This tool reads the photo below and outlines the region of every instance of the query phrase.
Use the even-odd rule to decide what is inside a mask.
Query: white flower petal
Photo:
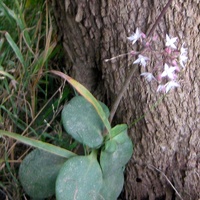
[[[164,44],[168,47],[170,47],[174,49],[178,49],[177,48],[174,43],[176,42],[177,38],[178,37],[172,38],[170,38],[167,33],[166,35],[166,44]]]
[[[174,81],[169,81],[169,82],[165,84],[166,92],[167,93],[172,89],[178,87],[180,87],[180,84]]]
[[[183,47],[184,43],[181,47],[180,51],[181,55],[187,55],[187,48],[185,48]]]
[[[186,63],[188,58],[187,55],[187,48],[185,48],[183,47],[184,43],[181,47],[180,52],[179,61],[182,68],[186,67],[185,66],[185,62]]]
[[[133,44],[139,39],[143,36],[142,35],[141,31],[137,28],[135,33],[133,34],[129,37],[126,38],[128,39],[133,42],[131,43]]]
[[[179,57],[179,61],[182,68],[186,67],[185,66],[184,62],[185,63],[186,63],[188,58],[186,55],[180,55]]]
[[[143,74],[142,72],[140,76],[144,76],[145,79],[149,82],[153,80],[153,79],[156,80],[156,79],[153,75],[153,74],[148,72],[144,72]]]
[[[138,55],[138,58],[132,63],[134,64],[138,64],[138,63],[142,65],[144,68],[146,65],[146,61],[150,59],[146,57],[141,55]]]
[[[159,85],[157,89],[157,92],[165,92],[165,85]]]
[[[165,62],[164,69],[164,70],[162,74],[161,73],[161,77],[166,77],[166,76],[171,79],[173,79],[177,76],[174,74],[174,72],[176,69],[176,67],[169,67]]]

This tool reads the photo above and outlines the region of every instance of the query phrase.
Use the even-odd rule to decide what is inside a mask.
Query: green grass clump
[[[50,142],[65,148],[72,149],[77,145],[73,143],[69,144],[65,142],[72,140],[69,138],[63,138],[60,120],[57,116],[60,112],[64,101],[70,93],[69,88],[65,88],[63,83],[58,85],[47,70],[58,67],[54,64],[62,60],[62,51],[61,46],[57,42],[57,38],[55,22],[53,17],[51,8],[47,1],[39,0],[1,0],[0,3],[0,90],[0,129],[18,133],[23,135],[27,135],[41,140]],[[18,167],[22,159],[27,152],[27,148],[21,144],[16,144],[14,140],[2,137],[0,140],[0,150],[1,154],[0,165],[0,199],[24,199],[23,192],[18,181]]]

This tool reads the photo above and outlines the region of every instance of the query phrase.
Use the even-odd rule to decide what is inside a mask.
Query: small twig
[[[105,62],[111,61],[121,57],[123,57],[132,53],[136,54],[136,52],[127,52],[129,53],[124,53],[117,56],[113,57],[109,59],[105,59]]]
[[[171,186],[174,190],[181,200],[183,200],[183,199],[179,193],[173,185],[166,175],[160,170],[152,165],[147,165],[150,167],[161,173],[166,179],[167,181]]]
[[[121,100],[124,94],[127,89],[131,79],[132,79],[134,73],[136,69],[136,67],[133,67],[130,72],[130,73],[125,82],[121,90],[120,91],[120,92],[115,101],[111,109],[109,120],[110,124],[111,123],[118,107]],[[153,33],[156,27],[160,21],[163,16],[166,12],[168,8],[172,2],[174,0],[169,0],[168,2],[161,12],[156,21],[152,27],[147,35],[147,37],[150,37]]]

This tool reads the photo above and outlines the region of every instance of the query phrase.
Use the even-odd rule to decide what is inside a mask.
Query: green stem
[[[95,149],[93,149],[89,156],[90,156],[91,159],[96,159],[97,157],[97,153],[99,152]]]

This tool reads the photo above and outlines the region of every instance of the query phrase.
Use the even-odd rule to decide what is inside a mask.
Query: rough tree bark
[[[181,81],[181,87],[167,95],[152,111],[151,107],[160,99],[161,95],[156,93],[154,87],[141,80],[140,75],[142,68],[138,68],[120,104],[115,118],[115,122],[126,123],[130,124],[145,114],[145,116],[130,128],[129,133],[135,146],[133,156],[126,169],[126,180],[124,192],[124,199],[130,200],[137,199],[179,199],[169,182],[171,182],[184,200],[198,200],[200,196],[200,119],[200,68],[200,4],[199,0],[174,0],[156,30],[164,39],[167,32],[172,36],[178,36],[180,40],[184,41],[188,49],[188,54],[189,58],[186,69],[182,74]],[[64,48],[66,52],[66,71],[92,91],[95,95],[104,100],[107,104],[111,105],[118,94],[132,66],[133,58],[128,56],[121,57],[110,62],[104,60],[129,51],[134,47],[126,39],[138,26],[144,33],[152,26],[160,12],[167,2],[167,0],[76,0],[54,0],[53,5],[58,25],[62,38]]]

